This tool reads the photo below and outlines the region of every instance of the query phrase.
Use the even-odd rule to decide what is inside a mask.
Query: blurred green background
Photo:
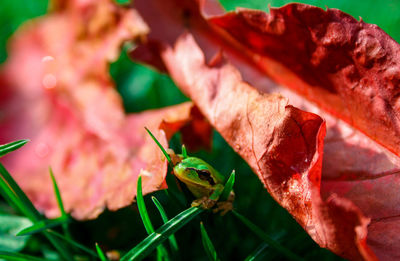
[[[272,236],[284,235],[281,242],[298,254],[309,260],[340,260],[340,258],[326,250],[319,248],[300,227],[287,212],[275,203],[243,160],[237,156],[219,135],[215,132],[212,151],[201,151],[194,154],[209,162],[222,173],[229,174],[233,168],[237,172],[237,180],[235,186],[236,200],[235,205],[236,209],[261,227]],[[119,59],[110,66],[110,72],[123,99],[126,112],[138,112],[146,109],[163,107],[187,100],[168,76],[159,73],[145,66],[131,62],[123,50]],[[96,220],[72,224],[72,233],[75,239],[92,248],[97,241],[105,249],[127,250],[142,240],[146,234],[135,205],[116,212],[105,212]],[[222,260],[242,260],[259,246],[262,242],[231,215],[223,217],[206,213],[201,217]],[[338,8],[356,17],[361,16],[365,22],[377,24],[395,39],[400,41],[400,4],[393,0],[375,1],[369,0],[363,1],[332,0],[328,1],[299,1],[322,7]],[[6,47],[7,40],[20,25],[26,20],[46,14],[48,0],[0,0],[0,63],[4,62],[7,56]],[[206,256],[202,248],[198,224],[196,220],[177,233],[178,244],[180,244],[182,260],[206,260]],[[268,10],[268,5],[277,7],[292,1],[228,0],[220,0],[227,10],[232,10],[237,6]],[[161,190],[155,194],[164,206],[170,217],[182,211],[182,207],[171,201]],[[25,252],[34,253],[49,251],[39,238],[31,238],[25,246]],[[152,203],[145,197],[154,224],[160,225],[161,221]],[[263,257],[267,260],[283,260],[272,249],[265,249]],[[171,142],[171,147],[180,152],[179,134]],[[0,213],[11,213],[3,202],[0,206]]]

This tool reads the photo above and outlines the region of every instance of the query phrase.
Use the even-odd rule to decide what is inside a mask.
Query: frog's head
[[[175,175],[184,183],[188,185],[190,184],[192,185],[206,187],[212,187],[217,184],[223,184],[224,181],[222,176],[210,165],[203,160],[195,157],[186,157],[180,162],[175,166],[173,170]]]
[[[201,197],[209,194],[213,191],[215,184],[224,184],[225,177],[218,172],[210,165],[203,160],[195,157],[189,157],[186,150],[185,146],[182,146],[182,154],[177,155],[171,151],[168,153],[157,140],[150,131],[146,128],[147,131],[152,138],[156,143],[163,153],[172,167],[175,176],[181,181],[186,184],[193,194],[197,197]]]

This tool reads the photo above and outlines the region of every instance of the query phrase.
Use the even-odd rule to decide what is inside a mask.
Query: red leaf
[[[397,259],[400,242],[398,217],[400,200],[398,196],[399,182],[397,176],[399,170],[400,158],[379,144],[398,154],[396,91],[398,84],[398,44],[377,27],[360,22],[337,10],[325,10],[305,5],[295,4],[272,10],[270,15],[257,11],[243,10],[206,20],[196,3],[185,1],[155,1],[135,1],[136,6],[152,29],[149,39],[153,47],[161,47],[161,57],[175,81],[194,101],[199,108],[236,151],[248,162],[278,202],[287,209],[307,231],[317,243],[344,257],[355,260],[361,259],[374,260],[376,255],[383,260]],[[225,57],[242,71],[244,79],[264,92],[280,92],[296,107],[319,114],[326,120],[327,134],[323,148],[325,156],[322,160],[323,131],[319,127],[300,124],[295,128],[281,118],[265,117],[265,99],[275,103],[276,108],[281,108],[283,98],[271,98],[263,93],[253,103],[242,100],[253,92],[249,86],[243,89],[244,84],[235,69],[221,61],[220,48],[224,51]],[[297,122],[309,122],[309,114],[290,107],[283,107],[282,112],[292,111],[288,115]],[[287,85],[302,95],[302,97],[271,82],[259,72],[266,72],[277,81]],[[296,128],[303,130],[303,143],[294,141],[300,133]],[[178,36],[188,29],[199,44],[200,50],[191,35]],[[255,117],[245,122],[246,114]],[[146,57],[145,49],[141,49],[141,57]],[[279,124],[279,118],[288,125]],[[210,60],[216,52],[218,58]],[[304,97],[316,103],[318,107],[308,101]],[[207,64],[204,55],[211,61]],[[160,65],[160,59],[153,64]],[[147,56],[154,60],[157,56]],[[275,135],[281,139],[275,140]]]
[[[10,56],[3,70],[6,87],[2,89],[8,98],[1,101],[0,106],[5,113],[0,122],[0,144],[22,138],[32,139],[25,147],[9,155],[5,162],[7,167],[37,207],[47,215],[54,217],[59,213],[48,169],[50,165],[55,174],[66,209],[77,219],[95,218],[107,207],[113,210],[129,205],[135,197],[137,178],[140,173],[143,177],[143,192],[148,193],[161,188],[164,184],[167,166],[161,152],[144,130],[144,126],[150,128],[164,146],[168,144],[165,136],[169,137],[182,127],[189,128],[190,124],[204,124],[191,103],[184,104],[159,110],[150,111],[128,116],[124,114],[121,100],[115,89],[108,73],[108,64],[118,57],[121,44],[126,40],[143,36],[149,30],[135,10],[119,7],[111,1],[104,0],[89,2],[70,1],[67,5],[59,5],[56,12],[28,24],[18,31],[11,41]],[[202,136],[205,141],[207,132]]]
[[[197,104],[213,126],[218,130],[236,152],[244,158],[259,177],[273,197],[294,216],[299,223],[309,232],[313,239],[337,253],[354,258],[362,258],[358,245],[364,251],[369,251],[365,244],[366,228],[369,222],[351,201],[331,195],[324,203],[320,194],[321,169],[322,163],[323,141],[325,134],[325,124],[319,116],[299,110],[289,105],[287,99],[277,94],[262,94],[241,80],[239,72],[229,64],[213,67],[207,66],[202,53],[190,35],[185,35],[178,39],[175,48],[164,50],[163,57],[171,75],[179,85],[193,100]]]
[[[249,58],[276,81],[291,88],[315,103],[320,107],[346,121],[395,153],[400,156],[400,133],[399,110],[397,102],[398,91],[396,87],[400,84],[400,45],[381,30],[378,26],[364,23],[336,9],[329,9],[325,10],[307,5],[292,4],[279,8],[271,8],[270,14],[258,11],[244,10],[211,19],[212,23],[229,35],[229,40],[234,42],[239,50],[243,49],[245,54]]]

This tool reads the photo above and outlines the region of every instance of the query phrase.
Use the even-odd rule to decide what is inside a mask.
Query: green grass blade
[[[185,146],[183,143],[182,148],[182,156],[184,159],[188,157],[187,151]]]
[[[122,257],[120,261],[135,260],[141,260],[153,251],[156,247],[167,239],[173,234],[185,225],[195,217],[204,211],[204,209],[195,207],[192,207],[182,212],[170,220],[165,224],[159,228],[153,233],[151,234]]]
[[[46,232],[46,228],[42,229],[39,230],[41,231],[31,231],[31,233],[29,233],[29,231],[24,235],[34,234],[32,233],[42,232],[45,237],[47,238],[54,247],[57,250],[64,260],[73,260],[73,258],[69,252],[69,250],[56,238],[47,231]],[[47,223],[50,221],[48,220],[43,219],[43,220],[37,222],[40,224]],[[57,225],[60,225],[56,223],[58,222],[54,222],[54,224],[46,224],[48,225],[47,228],[50,227]],[[22,232],[24,231],[20,231],[17,235],[22,235]]]
[[[101,261],[108,261],[107,257],[106,256],[101,249],[98,244],[97,242],[96,244],[96,249],[98,254],[98,258],[99,257]]]
[[[95,252],[90,249],[67,237],[52,230],[49,230],[48,233],[61,239],[73,246],[89,254],[94,257],[98,257],[98,256]]]
[[[147,211],[144,200],[142,192],[142,180],[140,175],[137,182],[137,196],[136,194],[137,199],[137,203],[140,216],[145,227],[146,231],[149,235],[154,232],[154,229]],[[161,245],[157,247],[157,255],[159,259],[164,259],[168,260],[168,253],[166,249]]]
[[[51,228],[67,223],[69,220],[69,218],[64,216],[59,218],[53,219],[45,219],[41,220],[26,228],[17,233],[17,236],[23,236],[35,234],[43,231],[47,229]]]
[[[155,137],[146,126],[145,128],[146,130],[153,140],[154,140],[158,147],[159,147],[166,158],[169,164],[173,165],[172,161],[169,155],[163,147]]]
[[[6,184],[4,180],[0,175],[0,194],[5,200],[7,204],[8,205],[12,208],[17,211],[19,211],[19,208],[13,201],[7,193],[6,191],[9,189],[7,184]],[[14,194],[11,195],[15,196]],[[8,213],[7,211],[6,213]]]
[[[49,168],[49,172],[52,180],[53,186],[57,201],[58,205],[60,210],[61,216],[67,216],[66,212],[65,211],[62,199],[61,194],[58,187],[57,183],[55,179],[54,174],[51,168]]]
[[[49,168],[50,177],[51,177],[53,185],[54,190],[59,208],[60,209],[61,217],[68,217],[68,215],[65,210],[62,199],[61,194],[52,170],[53,169]],[[62,226],[64,233],[67,237],[71,239],[72,238],[70,234],[69,233],[68,222],[64,223],[63,222]]]
[[[136,194],[137,200],[137,204],[140,216],[145,227],[147,233],[150,234],[154,232],[154,228],[153,227],[146,208],[142,192],[142,180],[140,175],[137,182],[137,196]]]
[[[25,207],[20,200],[11,189],[1,175],[0,178],[0,193],[13,208],[23,214],[31,220],[33,219],[33,217],[29,215],[32,214],[28,211],[26,211]]]
[[[0,259],[4,259],[10,261],[48,261],[45,259],[27,255],[25,254],[16,253],[3,251],[0,251]]]
[[[1,163],[0,164],[0,174],[1,176],[7,184],[8,186],[16,197],[19,202],[20,200],[20,204],[17,204],[21,207],[18,210],[22,212],[26,216],[33,221],[36,221],[42,218],[40,214],[33,205],[26,195],[11,176]]]
[[[288,249],[279,243],[271,237],[265,233],[264,233],[262,229],[257,226],[248,219],[234,210],[231,212],[241,221],[254,233],[259,237],[265,242],[267,243],[277,251],[281,253],[283,255],[290,260],[295,260],[297,261],[304,260],[298,256]]]
[[[253,261],[260,260],[264,259],[265,254],[265,250],[269,247],[269,244],[265,243],[262,243],[259,247],[244,260],[247,261]]]
[[[20,140],[5,144],[0,146],[0,157],[1,157],[15,150],[16,150],[26,144],[29,140],[23,139],[25,140]]]
[[[34,223],[43,219],[41,215],[33,205],[26,195],[11,176],[0,162],[0,193],[6,198],[8,202],[12,202],[14,208],[16,206],[16,210],[22,213]],[[69,252],[59,240],[51,235],[44,230],[43,233],[56,249],[65,260],[73,260],[73,257],[69,253]]]
[[[44,232],[43,230],[43,234],[50,242],[59,253],[63,259],[68,261],[70,260],[74,260],[73,256],[72,256],[67,248],[60,242],[58,238],[56,238],[45,230]]]
[[[276,251],[269,253],[268,252],[268,250],[272,250],[269,244],[264,242],[261,244],[249,255],[247,257],[245,260],[246,261],[265,260],[265,257],[268,253],[268,259],[271,260],[273,260],[276,256],[278,254],[277,251]],[[279,241],[283,240],[283,239],[286,234],[285,232],[281,232],[274,235],[273,238],[274,240],[279,242]]]
[[[208,257],[210,261],[217,261],[219,260],[215,249],[213,244],[208,235],[202,222],[200,222],[200,227],[202,240],[203,246]]]
[[[152,200],[159,212],[164,223],[166,223],[168,222],[168,218],[163,207],[156,197],[152,196]],[[169,240],[171,248],[175,255],[177,254],[179,250],[177,242],[175,236],[172,234],[169,238]]]
[[[233,170],[229,178],[225,184],[223,192],[221,193],[220,200],[222,201],[226,201],[228,199],[229,195],[233,188],[235,181],[235,170]]]

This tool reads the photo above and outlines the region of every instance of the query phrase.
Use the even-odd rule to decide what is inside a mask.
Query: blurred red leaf
[[[258,175],[274,198],[291,213],[317,243],[344,257],[354,260],[375,260],[376,256],[383,260],[399,259],[400,236],[398,178],[400,161],[398,146],[397,107],[398,67],[399,45],[376,26],[360,22],[338,10],[325,10],[307,5],[295,4],[271,10],[271,14],[250,10],[241,10],[221,16],[205,18],[206,14],[221,12],[209,1],[200,1],[200,8],[196,2],[182,1],[135,1],[135,6],[152,29],[148,39],[150,44],[132,54],[168,70],[175,81],[186,94],[190,96],[203,113],[229,143],[249,164]],[[263,92],[277,92],[288,98],[290,104],[307,111],[316,113],[326,120],[327,134],[324,141],[321,124],[309,114],[287,106],[288,100],[264,94],[255,95],[249,86],[243,83],[235,68],[223,62],[222,49],[226,58],[243,73],[243,78]],[[293,89],[297,94],[273,83],[261,74],[266,73],[276,81]],[[290,123],[293,119],[301,123],[294,127]],[[191,33],[179,37],[185,30]],[[265,101],[274,103],[275,107]],[[153,53],[158,49],[160,54]]]
[[[24,25],[13,37],[10,43],[9,58],[2,71],[2,81],[6,81],[2,88],[1,111],[5,112],[0,122],[0,144],[20,138],[30,138],[31,142],[5,159],[6,166],[37,207],[51,217],[59,214],[48,170],[51,165],[62,195],[66,210],[78,219],[94,218],[102,212],[105,207],[114,210],[128,205],[133,201],[136,191],[136,181],[139,174],[143,176],[143,190],[145,194],[163,187],[167,168],[166,162],[158,148],[145,132],[144,126],[149,127],[165,147],[167,139],[181,128],[190,128],[190,124],[205,124],[191,103],[179,105],[159,110],[149,111],[133,115],[125,115],[121,99],[115,89],[108,72],[108,64],[118,57],[123,41],[142,37],[148,32],[148,28],[135,10],[123,8],[107,0],[101,1],[74,1],[55,3],[53,13]],[[203,141],[210,132],[202,132]]]

